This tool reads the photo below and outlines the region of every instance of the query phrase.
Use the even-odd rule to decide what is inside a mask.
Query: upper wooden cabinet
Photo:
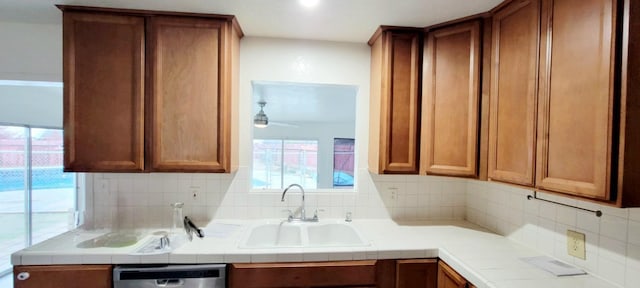
[[[640,150],[640,137],[637,132],[640,128],[640,88],[636,81],[640,76],[640,5],[636,1],[596,0],[541,0],[521,0],[508,3],[494,13],[492,50],[489,173],[491,179],[535,187],[542,190],[596,200],[623,207],[640,206]],[[535,158],[535,178],[532,171]],[[536,150],[532,149],[535,140]]]
[[[200,171],[229,172],[231,145],[229,132],[232,95],[235,89],[231,84],[232,72],[237,72],[237,50],[239,38],[236,31],[230,28],[224,20],[161,16],[148,19],[149,58],[150,102],[148,127],[152,135],[149,145],[152,171]]]
[[[233,169],[237,151],[231,153],[237,138],[237,111],[239,40],[242,34],[233,16],[190,14],[176,14],[161,12],[66,6],[59,6],[64,12],[64,91],[65,171],[97,171],[120,172],[149,171],[229,172]]]
[[[107,14],[96,14],[77,12],[65,12],[63,17],[64,115],[64,161],[65,171],[144,171],[144,71],[145,67],[144,38],[144,18],[135,16]]]
[[[564,0],[562,1],[543,1],[542,14],[541,62],[540,81],[540,93],[538,123],[537,187],[542,189],[567,193],[602,200],[610,200],[610,191],[613,148],[615,91],[614,86],[616,47],[616,0]]]
[[[422,62],[422,29],[387,27],[382,26],[376,33],[369,42],[371,49],[371,74],[369,160],[369,168],[372,172],[381,174],[390,173],[417,174],[419,169],[420,109],[420,78]]]
[[[478,135],[481,47],[480,21],[470,21],[459,24],[429,31],[424,51],[423,91],[422,122],[421,173],[456,176],[473,177],[477,175]]]
[[[542,0],[542,22],[538,116],[538,132],[536,186],[541,189],[604,201],[623,207],[640,206],[640,136],[640,88],[637,80],[640,76],[640,5],[637,1],[595,0],[582,1],[574,0],[556,1]]]
[[[528,186],[534,186],[534,178],[535,164],[538,79],[540,8],[539,0],[522,0],[512,2],[498,10],[493,16],[491,55],[492,62],[491,71],[491,86],[489,128],[488,175],[490,179]]]

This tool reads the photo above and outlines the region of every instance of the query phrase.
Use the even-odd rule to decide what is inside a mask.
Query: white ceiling
[[[61,4],[156,10],[227,14],[235,15],[247,36],[326,40],[366,43],[379,25],[388,25],[422,27],[466,16],[487,11],[504,0],[321,0],[315,8],[307,8],[299,5],[298,0],[54,0],[0,0],[0,21],[17,22],[49,23],[57,24],[61,23],[61,14],[54,4]]]
[[[296,122],[333,123],[355,122],[357,86],[347,85],[312,84],[258,81],[253,81],[253,103],[252,116],[259,112],[259,105],[256,103],[263,100],[267,103],[264,109],[265,114],[268,116],[270,123],[278,122],[288,124],[292,124]]]

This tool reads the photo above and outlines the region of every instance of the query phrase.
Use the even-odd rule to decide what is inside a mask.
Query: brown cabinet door
[[[606,200],[610,197],[610,171],[612,150],[614,83],[616,12],[618,0],[566,0],[560,1],[544,0],[542,8],[542,23],[538,125],[538,134],[536,184],[537,188],[597,199]]]
[[[57,265],[53,266],[14,266],[14,288],[84,288],[88,287],[97,288],[112,288],[112,265]]]
[[[371,90],[369,167],[374,173],[389,174],[395,173],[408,174],[417,174],[419,169],[419,148],[420,80],[422,31],[400,31],[386,30],[372,44]]]
[[[480,63],[480,21],[472,21],[429,32],[424,55],[425,61],[423,77],[422,142],[422,150],[421,171],[431,174],[474,177],[477,173],[477,159]]]
[[[288,263],[246,264],[231,264],[229,270],[228,286],[231,288],[267,288],[300,287],[375,287],[376,283],[376,260],[360,261],[322,262]]]
[[[149,91],[148,128],[151,135],[147,157],[150,161],[150,171],[184,171],[229,172],[229,142],[228,115],[230,96],[227,85],[229,77],[222,71],[227,71],[230,62],[225,60],[224,56],[230,44],[229,25],[223,21],[214,19],[171,17],[156,16],[148,19],[148,46],[150,84]]]
[[[467,280],[460,275],[443,261],[438,261],[438,283],[437,288],[467,288]]]
[[[398,260],[396,264],[396,288],[436,288],[438,279],[438,268],[437,259],[413,259],[409,260]]]
[[[144,18],[117,15],[71,12],[64,12],[63,17],[64,135],[64,161],[65,171],[144,171],[144,24]]]
[[[539,49],[539,25],[540,5],[539,0],[522,0],[512,2],[494,14],[492,29],[492,51],[490,117],[488,174],[491,179],[529,186],[534,186],[534,179],[536,139],[536,120]]]

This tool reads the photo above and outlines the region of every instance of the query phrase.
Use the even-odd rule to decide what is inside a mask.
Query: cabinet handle
[[[17,280],[23,281],[28,279],[30,278],[30,274],[27,272],[22,272],[18,274],[16,278],[17,278]]]

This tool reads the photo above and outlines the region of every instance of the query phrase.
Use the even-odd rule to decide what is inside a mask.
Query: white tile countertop
[[[264,220],[214,220],[205,227],[205,239],[196,238],[170,253],[155,255],[131,255],[144,241],[132,246],[121,248],[76,248],[77,243],[111,232],[103,230],[74,230],[13,254],[11,260],[13,265],[84,264],[184,263],[222,263],[330,261],[376,259],[427,258],[439,257],[469,281],[479,288],[543,287],[550,288],[563,288],[578,287],[582,288],[619,287],[592,275],[558,277],[524,262],[520,258],[525,257],[544,256],[539,252],[525,247],[506,238],[464,221],[441,221],[395,222],[391,220],[355,220],[350,223],[371,244],[363,247],[283,248],[253,249],[240,248],[239,245],[253,225]],[[153,229],[146,229],[145,233],[153,232]]]

